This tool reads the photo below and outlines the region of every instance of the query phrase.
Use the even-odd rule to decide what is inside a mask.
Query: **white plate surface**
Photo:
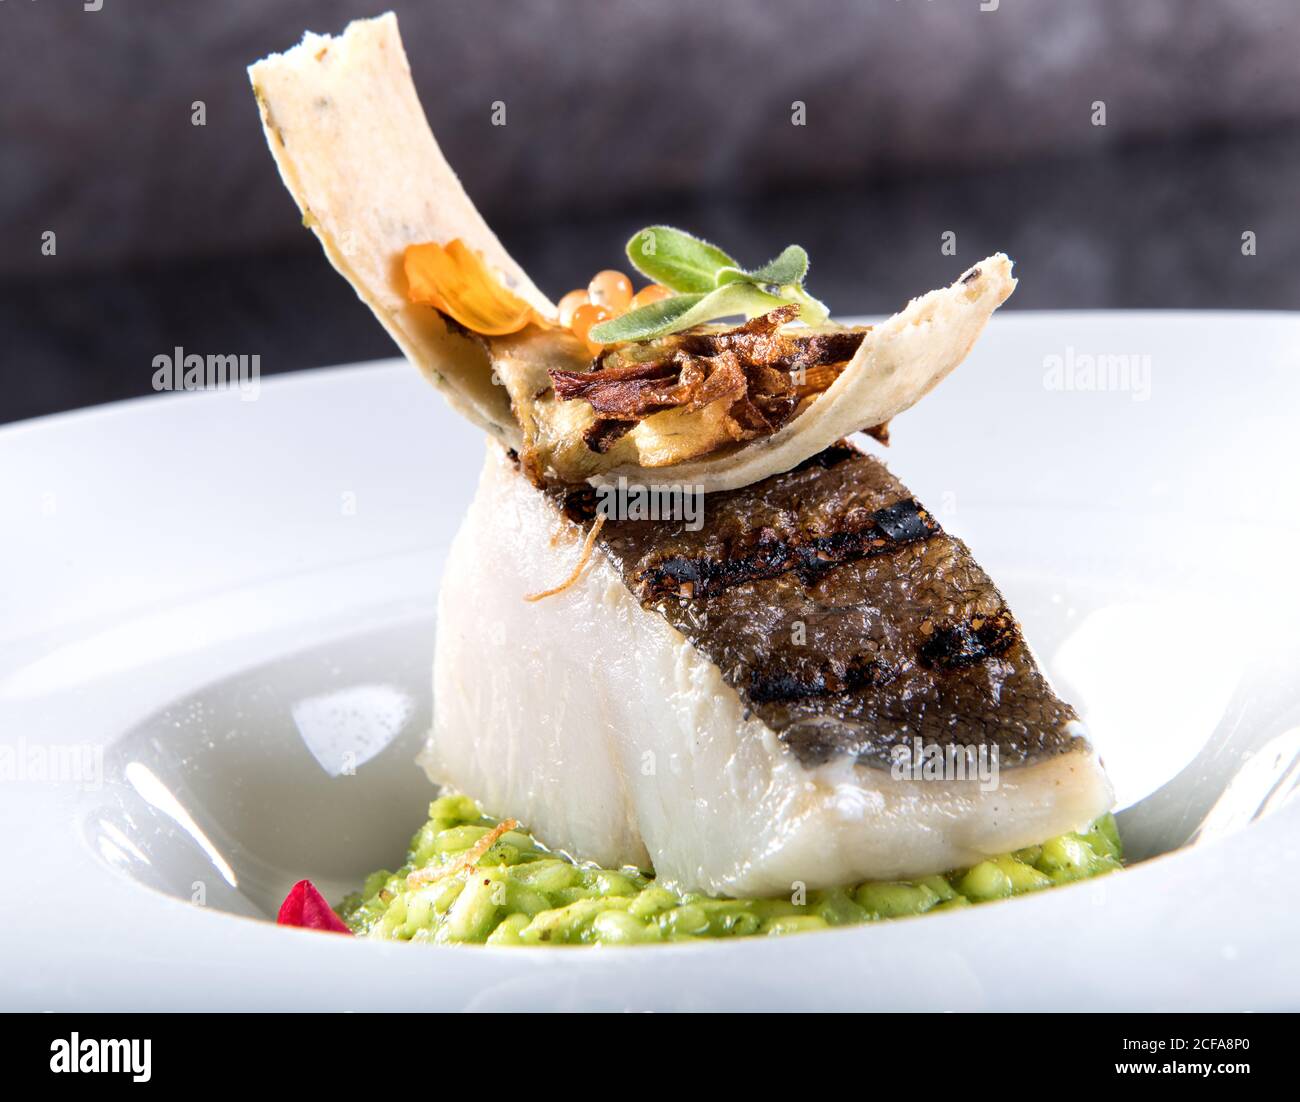
[[[374,867],[396,864],[430,794],[410,760],[428,722],[434,602],[443,555],[473,489],[483,444],[405,365],[382,363],[265,380],[255,402],[233,393],[162,396],[0,430],[0,564],[0,832],[4,853],[0,1002],[7,1008],[1168,1008],[1300,1006],[1300,801],[1288,802],[1300,749],[1299,600],[1293,579],[1300,500],[1300,318],[1282,314],[1049,314],[999,316],[959,372],[895,425],[889,465],[973,550],[1004,591],[1054,680],[1089,720],[1118,788],[1126,842],[1140,863],[1108,879],[967,911],[786,939],[617,950],[499,950],[379,944],[282,929],[261,920],[290,881],[307,874],[337,893]]]

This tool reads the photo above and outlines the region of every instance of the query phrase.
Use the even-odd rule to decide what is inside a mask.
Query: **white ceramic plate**
[[[973,551],[1002,587],[1059,688],[1088,718],[1117,784],[1133,868],[1103,880],[959,912],[802,937],[620,950],[499,950],[378,944],[280,928],[263,921],[291,882],[308,875],[336,895],[376,867],[397,864],[431,794],[410,760],[428,724],[434,602],[443,555],[473,488],[483,444],[406,366],[384,363],[267,380],[255,402],[231,393],[164,396],[0,430],[0,557],[0,829],[6,935],[0,942],[5,1008],[1294,1008],[1299,1003],[1300,801],[1289,802],[1300,741],[1295,544],[1300,506],[1300,319],[1288,315],[1020,314],[996,319],[967,364],[895,427],[890,465]],[[1111,358],[1089,387],[1088,356]]]

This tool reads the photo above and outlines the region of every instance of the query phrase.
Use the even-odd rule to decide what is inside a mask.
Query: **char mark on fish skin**
[[[975,617],[967,621],[936,627],[926,635],[918,650],[918,656],[922,665],[930,669],[943,670],[957,670],[977,665],[991,658],[1005,655],[1019,640],[1019,633],[1014,619],[1006,609],[1002,609],[991,617]]]
[[[790,474],[795,474],[814,468],[828,470],[848,460],[860,457],[861,453],[844,439],[832,444],[820,452],[804,460],[791,470]]]
[[[867,655],[856,654],[843,663],[833,659],[820,661],[811,676],[802,676],[789,670],[757,669],[751,671],[747,694],[750,701],[757,704],[791,701],[836,695],[880,687],[890,682],[897,675],[891,667]]]
[[[912,497],[869,513],[865,521],[827,535],[788,540],[778,537],[771,529],[764,529],[721,558],[671,556],[643,571],[640,578],[642,599],[671,595],[692,598],[706,597],[744,583],[796,572],[805,585],[811,585],[836,566],[871,556],[888,553],[905,544],[930,538],[942,531],[936,520]]]

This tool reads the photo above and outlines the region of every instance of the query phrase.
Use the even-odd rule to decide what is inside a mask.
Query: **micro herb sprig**
[[[627,242],[627,256],[636,269],[675,294],[594,326],[589,337],[603,344],[653,339],[720,318],[741,315],[751,319],[786,304],[798,305],[803,322],[818,325],[829,316],[825,306],[806,292],[802,285],[809,266],[807,252],[798,245],[787,246],[774,260],[749,271],[718,247],[671,226],[652,226],[638,232]]]

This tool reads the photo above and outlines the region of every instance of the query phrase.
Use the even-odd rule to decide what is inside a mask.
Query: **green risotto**
[[[1121,867],[1121,846],[1112,816],[1106,815],[1084,833],[1073,833],[951,873],[902,882],[876,882],[779,898],[735,900],[674,891],[634,868],[611,870],[576,863],[544,848],[524,829],[504,830],[468,797],[448,794],[430,804],[430,820],[413,837],[405,865],[395,872],[379,871],[343,902],[338,912],[354,934],[376,938],[441,943],[485,943],[493,945],[626,944],[793,933],[939,911],[1007,897],[1105,873]]]

